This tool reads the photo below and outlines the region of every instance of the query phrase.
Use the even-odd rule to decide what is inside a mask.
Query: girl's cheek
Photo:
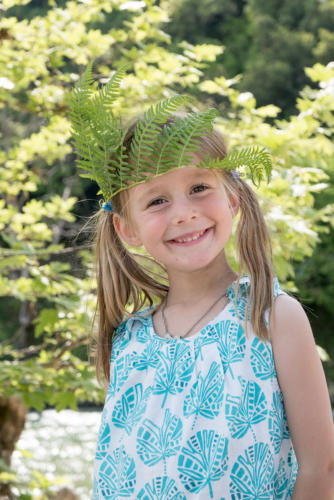
[[[153,227],[164,223],[166,218],[165,214],[162,213],[162,211],[157,211],[153,213],[152,212],[151,216],[148,221],[148,224]]]

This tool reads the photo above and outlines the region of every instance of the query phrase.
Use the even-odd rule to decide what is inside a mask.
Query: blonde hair
[[[125,246],[115,230],[112,215],[108,212],[100,210],[96,233],[97,311],[98,315],[98,334],[95,357],[98,380],[102,371],[105,380],[109,381],[110,360],[112,349],[112,341],[115,330],[129,314],[128,307],[132,306],[131,314],[136,313],[146,305],[151,306],[157,298],[162,300],[168,291],[168,285],[163,283],[163,274],[152,272],[139,264],[135,256]],[[241,276],[247,271],[251,283],[245,322],[247,328],[248,311],[250,311],[250,319],[253,330],[258,337],[264,340],[269,339],[269,329],[265,320],[265,311],[273,309],[273,270],[270,238],[259,204],[253,191],[248,184],[230,172],[221,170],[226,190],[240,199],[240,216],[236,233],[236,241],[239,264],[237,290]],[[201,138],[201,146],[195,157],[204,161],[208,153],[211,158],[224,158],[227,153],[226,142],[223,135],[215,128],[212,133]],[[129,220],[128,206],[128,190],[113,196],[113,212],[120,214]],[[128,130],[124,144],[129,151],[136,121]],[[171,117],[166,123],[174,122]]]

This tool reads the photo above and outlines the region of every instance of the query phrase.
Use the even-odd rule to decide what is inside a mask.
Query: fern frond
[[[269,182],[271,177],[272,163],[270,154],[264,148],[254,147],[249,147],[247,148],[239,149],[231,151],[224,159],[217,158],[212,161],[208,156],[205,161],[200,162],[198,166],[205,168],[223,168],[227,170],[237,170],[241,168],[245,168],[249,171],[249,175],[254,185],[258,186],[265,178]]]
[[[150,169],[150,162],[147,160],[154,151],[157,138],[161,133],[161,128],[158,124],[164,124],[168,118],[170,116],[182,105],[193,100],[190,96],[181,95],[177,95],[164,100],[157,104],[150,107],[144,115],[143,119],[138,122],[135,128],[134,138],[131,143],[131,151],[130,156],[135,168],[135,177],[137,177],[143,166]]]
[[[90,63],[70,96],[70,115],[73,130],[72,139],[77,151],[79,158],[77,162],[79,168],[84,168],[88,173],[84,176],[94,179],[99,185],[104,195],[108,196],[112,190],[112,185],[115,181],[114,175],[115,169],[111,170],[110,163],[111,156],[119,156],[119,150],[122,144],[122,126],[120,118],[114,116],[111,106],[119,96],[120,86],[128,65],[122,66],[111,78],[105,86],[97,90],[92,75],[92,63]],[[124,155],[118,160],[124,161]]]
[[[88,64],[86,69],[74,88],[71,92],[69,101],[70,107],[69,115],[72,122],[76,125],[80,124],[82,121],[86,121],[88,117],[87,117],[86,113],[87,109],[87,105],[92,95],[94,87],[94,82],[92,72],[93,61]]]
[[[130,64],[124,64],[117,70],[109,80],[105,86],[101,90],[101,96],[103,97],[103,101],[106,106],[111,106],[115,100],[119,97],[120,93],[120,85],[126,74],[126,71],[130,68]]]
[[[270,154],[264,148],[256,147],[250,147],[230,152],[224,159],[222,165],[225,168],[238,170],[241,167],[245,167],[248,169],[251,180],[257,186],[266,178],[267,182],[269,182],[271,177],[272,163]]]
[[[214,108],[210,108],[201,113],[193,114],[189,116],[189,122],[186,128],[181,130],[180,139],[181,146],[179,152],[178,162],[177,166],[181,167],[189,164],[192,159],[193,158],[186,153],[194,153],[198,150],[200,142],[200,138],[208,133],[212,132],[213,126],[213,120],[217,117],[218,113]]]
[[[199,150],[201,137],[211,132],[213,127],[213,121],[217,114],[216,110],[210,108],[205,111],[200,113],[191,113],[183,118],[175,118],[175,122],[164,128],[163,132],[158,139],[156,148],[150,158],[150,164],[155,165],[155,176],[177,167],[189,165],[193,158],[192,154]]]

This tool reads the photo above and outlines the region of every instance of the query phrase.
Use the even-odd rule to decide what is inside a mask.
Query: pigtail
[[[168,287],[151,277],[138,263],[126,248],[115,230],[112,215],[108,213],[102,212],[97,225],[96,244],[97,305],[98,321],[98,334],[96,354],[96,366],[98,381],[101,373],[108,382],[110,377],[109,371],[113,334],[119,325],[129,313],[126,306],[131,303],[133,315],[145,305],[153,306],[153,297],[158,297],[162,299],[165,295]]]
[[[249,308],[251,308],[250,318],[253,329],[257,336],[264,340],[269,339],[269,330],[265,320],[265,311],[269,310],[271,315],[273,310],[273,284],[274,274],[272,260],[272,253],[270,237],[266,225],[261,209],[254,192],[243,180],[239,179],[235,181],[238,187],[240,203],[240,218],[237,229],[236,238],[239,257],[239,278],[246,269],[249,275],[251,284],[249,297],[246,314],[247,319]]]

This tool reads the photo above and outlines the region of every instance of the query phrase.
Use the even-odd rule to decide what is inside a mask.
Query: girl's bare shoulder
[[[310,336],[313,338],[312,332],[308,318],[301,303],[293,297],[285,293],[277,296],[274,303],[274,310],[273,321],[271,325],[271,333],[275,342],[277,335],[283,336],[287,335],[287,336],[291,335],[292,331],[296,328],[294,335]]]

